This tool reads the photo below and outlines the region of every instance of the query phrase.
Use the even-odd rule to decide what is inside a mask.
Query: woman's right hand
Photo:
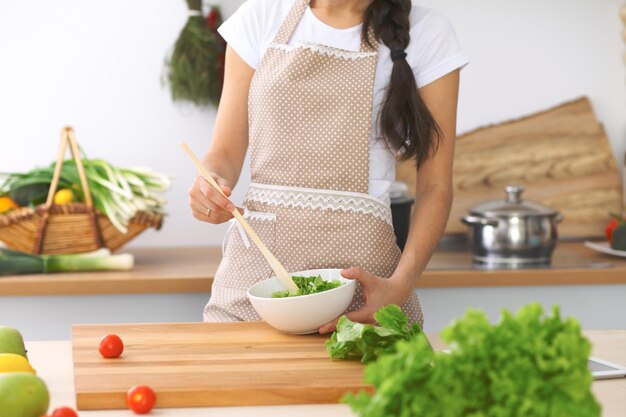
[[[189,196],[189,203],[194,217],[199,220],[213,224],[221,224],[233,218],[231,211],[236,207],[228,199],[221,194],[201,176],[197,176],[188,192]],[[215,174],[211,173],[212,176],[221,188],[225,195],[229,197],[233,191],[226,180]],[[244,209],[237,208],[242,214]]]

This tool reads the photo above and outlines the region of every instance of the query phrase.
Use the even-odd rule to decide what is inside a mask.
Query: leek
[[[125,254],[111,255],[110,251],[106,249],[101,249],[97,251],[80,254],[60,255],[43,255],[39,256],[13,250],[0,248],[0,276],[6,275],[33,274],[61,272],[99,271],[120,270],[127,270],[132,269],[134,262],[134,257],[130,254]]]
[[[152,214],[164,214],[165,199],[159,194],[166,192],[172,181],[168,176],[156,173],[145,167],[131,168],[121,168],[115,167],[103,160],[93,160],[84,158],[83,163],[95,207],[109,218],[114,227],[121,233],[126,233],[129,222],[140,210]],[[54,164],[46,168],[37,168],[25,174],[16,173],[0,174],[0,177],[6,177],[5,181],[0,183],[0,195],[8,193],[12,190],[29,184],[36,183],[50,184],[54,170]],[[80,186],[75,160],[65,160],[61,171],[60,182],[60,188],[70,188],[78,193],[78,200],[84,200]]]

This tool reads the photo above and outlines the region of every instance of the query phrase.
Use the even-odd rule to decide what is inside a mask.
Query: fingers
[[[221,188],[224,193],[228,197],[230,197],[232,193],[232,189],[230,187],[227,183],[225,179],[221,178],[222,177],[215,176],[216,181]]]
[[[196,200],[191,200],[190,205],[192,209],[192,213],[195,218],[201,221],[207,222],[213,224],[220,224],[230,220],[233,216],[232,214],[224,211],[219,208],[214,204],[210,202],[206,203],[208,207]],[[211,210],[209,216],[209,208]]]
[[[346,313],[347,318],[354,322],[365,323],[370,324],[374,324],[376,323],[371,312],[365,307],[361,308],[361,309]]]
[[[198,220],[214,224],[224,223],[234,216],[230,213],[235,207],[229,199],[220,193],[202,177],[197,177],[189,190],[189,204],[192,210],[193,216]],[[227,195],[231,195],[232,191],[224,179],[214,174],[215,181],[222,187],[222,191]],[[243,214],[243,210],[239,208],[236,209]]]
[[[199,183],[197,189],[198,193],[196,197],[201,198],[204,196],[206,200],[212,201],[214,203],[220,208],[226,212],[231,212],[234,208],[233,203],[226,197],[217,191],[214,187],[201,177],[199,177]],[[217,178],[218,183],[225,181],[217,176]],[[223,186],[223,190],[226,194],[226,191],[231,192],[231,191],[228,187],[225,192]],[[196,187],[191,188],[195,189]]]
[[[337,329],[336,328],[338,322],[338,318],[322,326],[317,331],[321,334],[328,334],[333,332]]]
[[[358,281],[363,287],[367,287],[368,285],[372,283],[376,280],[376,276],[366,271],[359,267],[350,267],[339,272],[344,278],[351,279]]]
[[[212,212],[210,217],[209,217],[207,212],[201,212],[194,210],[192,210],[192,215],[197,219],[201,221],[213,224],[220,224],[224,223],[229,220],[227,217],[223,216],[215,216]]]
[[[340,273],[344,278],[356,280],[363,288],[363,295],[365,306],[358,310],[346,314],[347,318],[355,322],[374,324],[373,314],[367,306],[367,302],[370,297],[369,291],[372,291],[375,287],[378,278],[374,275],[366,271],[359,267],[352,267],[340,271]],[[320,334],[327,334],[336,330],[338,319],[336,319],[320,327],[318,330]]]
[[[354,322],[364,323],[371,324],[375,324],[375,320],[374,320],[372,315],[366,307],[345,314],[347,318]],[[334,332],[336,328],[339,318],[338,318],[320,327],[318,330],[320,334],[328,334]]]

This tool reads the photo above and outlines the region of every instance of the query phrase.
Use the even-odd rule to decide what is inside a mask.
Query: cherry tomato
[[[50,416],[51,417],[78,417],[77,413],[71,408],[69,407],[59,407],[54,410]]]
[[[99,348],[100,354],[105,358],[115,358],[119,357],[122,353],[124,349],[124,345],[120,337],[114,334],[105,335],[100,341]]]
[[[612,240],[612,235],[614,230],[620,225],[620,221],[614,218],[612,218],[605,228],[605,233],[608,241],[611,242]]]
[[[137,414],[143,414],[147,413],[151,411],[156,401],[156,396],[153,390],[147,386],[142,385],[138,385],[133,387],[128,391],[126,399],[127,399],[127,405],[131,410]]]

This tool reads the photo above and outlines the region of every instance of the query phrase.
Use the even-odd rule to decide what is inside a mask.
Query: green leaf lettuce
[[[505,310],[499,323],[492,325],[482,311],[469,310],[465,317],[455,322],[443,331],[441,339],[451,347],[451,353],[434,352],[424,333],[416,333],[407,339],[401,339],[366,368],[365,381],[375,387],[375,394],[349,394],[343,398],[360,417],[410,416],[433,417],[594,417],[600,416],[600,408],[591,391],[592,377],[587,368],[587,360],[591,350],[590,342],[582,335],[579,323],[571,318],[562,319],[556,306],[551,316],[545,316],[540,305],[532,304],[522,308],[516,315]],[[393,313],[385,325],[393,327],[393,320],[402,329],[402,320]],[[343,339],[340,328],[336,340]]]
[[[419,325],[415,324],[409,326],[407,318],[399,307],[395,305],[389,305],[379,310],[375,315],[378,326],[353,322],[344,315],[339,319],[336,331],[326,343],[327,351],[332,359],[359,359],[364,363],[374,360],[384,353],[393,351],[396,342],[409,338],[421,332]]]

